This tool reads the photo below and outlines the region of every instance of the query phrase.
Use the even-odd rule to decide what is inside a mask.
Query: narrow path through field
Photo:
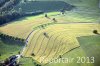
[[[90,23],[95,24],[100,24],[99,22],[68,22],[64,23],[55,23],[58,24],[92,24]],[[28,42],[29,39],[31,35],[35,30],[33,29],[29,34],[26,39],[25,41],[25,45],[22,49],[20,56],[24,54],[23,53],[25,50],[27,46]],[[19,57],[19,59],[20,59],[20,58]]]
[[[25,45],[22,49],[21,54],[20,52],[18,59],[17,57],[18,61],[18,63],[20,59],[23,54],[23,53],[25,50],[27,46],[30,35],[35,31],[33,30],[32,30],[27,37],[25,41]]]

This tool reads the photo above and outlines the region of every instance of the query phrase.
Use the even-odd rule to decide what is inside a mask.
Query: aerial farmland
[[[0,3],[0,66],[100,66],[100,11],[99,0],[17,0],[19,1],[13,0],[1,0]]]

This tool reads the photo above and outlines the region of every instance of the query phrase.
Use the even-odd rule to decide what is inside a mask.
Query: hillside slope
[[[39,11],[48,12],[61,11],[62,9],[71,10],[76,6],[72,5],[71,5],[65,2],[61,1],[28,1],[30,2],[22,3],[21,3],[14,8],[15,10],[19,10],[19,8],[20,8],[22,12],[32,12]],[[52,5],[51,6],[51,4],[52,4]]]
[[[25,50],[22,50],[25,52],[22,52],[24,57],[20,59],[21,64],[22,62],[22,66],[28,66],[26,65],[33,66],[34,66],[38,64],[45,66],[84,66],[97,66],[96,64],[90,63],[77,63],[77,57],[84,57],[93,56],[93,54],[96,58],[96,63],[99,64],[99,61],[98,56],[100,53],[98,52],[99,50],[99,43],[100,23],[100,10],[98,7],[98,0],[61,0],[60,2],[64,1],[65,4],[65,2],[71,5],[74,5],[75,7],[75,8],[69,11],[65,10],[64,14],[60,13],[62,12],[50,12],[35,16],[32,16],[24,17],[18,20],[16,20],[12,22],[0,27],[0,33],[6,34],[11,36],[26,39],[26,45],[24,46]],[[8,53],[7,56],[4,48],[7,48],[9,52],[11,52],[10,51],[14,45],[16,46],[15,50],[15,54],[20,50],[17,50],[21,48],[19,46],[15,45],[15,44],[11,46],[10,45],[6,45],[6,43],[2,43],[2,39],[0,42],[0,53],[5,53],[5,55],[2,55],[0,58],[3,59],[4,59],[10,55]],[[49,61],[56,60],[60,58],[68,58],[70,57],[75,58],[74,62],[72,63],[53,63],[49,64]],[[57,11],[59,8],[59,10],[64,8],[63,7],[61,4],[58,8],[53,2],[53,5],[52,4],[50,5],[49,3],[48,7],[50,7],[49,6],[54,6],[53,10]],[[29,8],[30,9],[27,3],[31,3],[29,2],[25,3],[22,4],[25,10]],[[42,9],[40,8],[38,9],[39,5],[38,4],[34,4],[38,6],[36,8],[35,6],[33,7],[37,10]],[[98,31],[98,33],[93,33],[94,29]],[[28,10],[26,11],[31,11],[33,10],[32,6],[33,4],[29,5],[31,6],[32,10]],[[53,1],[52,2],[56,1],[57,2],[58,0],[52,0]],[[41,57],[45,59],[40,60]],[[2,48],[5,51],[1,51]],[[35,2],[40,2],[38,0]],[[96,39],[98,40],[96,43]],[[44,2],[43,0],[41,0],[42,3],[42,1]],[[48,0],[45,1],[46,3]],[[55,4],[57,5],[59,5],[60,4]],[[48,9],[50,9],[49,8],[45,7]],[[14,43],[9,42],[12,44]],[[44,4],[47,5],[47,3]],[[17,8],[20,9],[20,7]],[[40,6],[43,7],[45,6]],[[46,16],[47,13],[47,18]],[[91,49],[94,48],[96,49]],[[91,52],[94,51],[93,53]],[[50,0],[48,1],[52,1]],[[25,4],[25,8],[24,6]],[[88,41],[89,39],[89,43]],[[95,36],[97,37],[94,37]],[[94,45],[91,45],[92,44]]]

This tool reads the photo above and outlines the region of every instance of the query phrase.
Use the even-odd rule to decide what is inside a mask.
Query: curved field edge
[[[100,35],[94,35],[96,36],[90,35],[92,36],[85,36],[79,37],[77,38],[80,44],[80,45],[85,52],[88,57],[94,57],[95,60],[93,61],[95,62],[94,65],[95,66],[96,66],[100,65],[99,61],[100,63],[99,55],[100,57],[100,51],[99,53],[100,49]]]
[[[47,13],[49,18],[46,18],[45,15],[46,14],[44,14],[37,16],[26,17],[21,20],[13,22],[4,26],[0,27],[0,32],[7,34],[12,36],[26,39],[26,38],[28,35],[33,29],[34,28],[40,25],[44,24],[53,23],[54,22],[53,19],[54,17],[56,19],[57,23],[63,23],[78,22],[90,22],[99,23],[99,19],[100,21],[99,17],[100,13],[95,12],[97,11],[91,12],[84,11],[84,9],[80,11],[81,10],[76,9],[72,11],[67,11],[66,10],[65,15],[61,15],[61,13],[59,12],[55,12]]]
[[[79,46],[78,41],[77,43],[76,37],[85,36],[91,35],[95,35],[93,32],[94,29],[98,30],[98,32],[100,32],[99,28],[100,24],[97,23],[97,24],[92,23],[94,24],[89,23],[85,24],[86,23],[80,24],[81,23],[77,24],[78,23],[74,24],[57,24],[49,26],[44,29],[41,29],[41,31],[37,30],[38,31],[33,32],[33,36],[30,37],[32,38],[30,38],[27,46],[25,52],[24,56],[29,57],[31,57],[37,61],[41,63],[41,61],[40,62],[39,58],[37,60],[37,58],[39,54],[37,54],[35,53],[37,53],[39,49],[40,50],[42,51],[40,52],[38,53],[42,54],[40,53],[44,51],[41,50],[44,50],[44,48],[46,48],[45,43],[49,41],[47,39],[49,39],[50,38],[50,40],[51,40],[50,36],[54,33],[55,33],[57,34],[53,36],[57,36],[59,33],[59,32],[63,33],[63,35],[61,34],[60,36],[66,36],[66,38],[65,39],[67,40],[66,44],[74,44],[72,45],[74,46],[75,44],[75,47],[74,48]],[[44,52],[42,56],[39,57],[44,57],[47,55],[47,59],[43,60],[45,61],[45,60],[49,60],[49,61],[51,60],[51,59],[53,56],[49,59],[48,54],[49,51],[52,51],[50,50],[47,51],[47,49],[45,49],[46,51],[46,52]],[[52,45],[55,46],[60,43],[56,43],[59,41],[60,41],[61,37],[60,37],[57,42],[53,44],[51,43],[55,41],[51,41],[49,42],[50,45],[48,47],[49,49],[51,44]],[[50,37],[43,40],[45,41],[44,42],[42,41],[44,36],[44,33],[48,33],[46,34]],[[61,54],[58,54],[57,58],[58,57],[60,56],[58,55],[62,55],[65,53],[61,52]],[[35,56],[31,56],[32,52],[33,53],[35,54],[37,55]],[[65,41],[65,40],[62,40],[63,44]],[[67,48],[69,47],[66,45],[66,49]],[[41,47],[42,45],[44,47],[42,48]],[[55,50],[53,49],[52,49],[53,52]],[[48,63],[46,62],[42,62],[43,63]],[[55,40],[53,37],[52,39]],[[70,48],[68,51],[71,50]],[[72,35],[72,39],[71,37]],[[34,52],[33,50],[34,48]],[[66,50],[65,52],[67,52]],[[52,55],[51,53],[50,55]]]
[[[17,21],[11,23],[4,26],[0,27],[0,32],[2,33],[16,37],[22,38],[26,39],[26,38],[28,35],[33,29],[34,28],[40,25],[45,24],[51,23],[54,22],[50,19],[45,18],[44,15],[45,14],[42,15],[29,17],[25,17],[24,19]],[[59,14],[59,12],[55,12],[51,13],[48,13],[48,16],[55,16]]]
[[[84,1],[83,5],[82,3],[80,4],[76,4],[73,2],[71,2],[71,0],[66,0],[68,1],[65,0],[65,1],[75,5],[79,7],[78,9],[80,9],[78,11],[74,11],[68,12],[69,11],[66,12],[67,16],[65,17],[68,19],[65,19],[64,15],[56,16],[53,17],[57,18],[58,21],[61,22],[67,22],[65,21],[72,22],[82,22],[80,21],[85,22],[99,22],[99,13],[100,15],[99,11],[98,4],[97,6],[98,0],[91,0],[91,3],[90,0]],[[21,33],[19,32],[20,33],[16,35],[14,34],[13,36],[17,37],[16,36],[24,38],[22,37],[26,35],[20,36],[25,33]],[[4,33],[5,33],[9,35],[13,35],[11,33],[7,33],[5,32],[9,30],[5,30],[4,32],[2,31]],[[70,55],[69,56],[69,57],[74,54],[77,54],[77,56],[79,51],[78,51]],[[75,64],[76,66],[80,65],[79,66],[82,64],[76,64],[76,61]],[[34,64],[33,63],[28,66],[33,66]],[[78,3],[78,0],[73,0],[74,1]],[[56,64],[52,65],[49,66],[56,66]],[[27,63],[27,61],[25,61],[27,65],[25,66],[29,65]],[[16,29],[17,30],[19,30],[18,26]],[[11,30],[11,32],[15,32],[13,31],[15,30]],[[60,64],[58,65],[62,66],[62,64]],[[1,32],[1,27],[0,26],[0,30]],[[9,29],[12,28],[11,26]],[[18,32],[15,31],[17,34]],[[34,17],[33,15],[32,19]],[[87,66],[85,65],[84,65],[82,66]],[[92,5],[87,5],[90,4]],[[58,20],[63,20],[61,21]],[[24,29],[26,30],[25,27]],[[17,23],[16,21],[15,23]],[[19,26],[21,26],[20,24]],[[73,63],[72,65],[74,65]],[[79,11],[80,10],[82,11]],[[90,11],[92,12],[89,12]],[[77,16],[79,17],[76,17]],[[91,31],[92,33],[92,30]]]

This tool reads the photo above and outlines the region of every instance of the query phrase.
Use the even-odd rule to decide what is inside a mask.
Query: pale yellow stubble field
[[[37,30],[34,32],[33,33],[30,38],[29,41],[27,48],[26,47],[24,54],[22,54],[26,57],[31,57],[39,62],[41,62],[40,58],[42,58],[40,57],[44,58],[44,60],[45,62],[42,63],[47,63],[48,61],[45,61],[45,60],[50,60],[55,59],[59,57],[59,55],[62,55],[72,49],[76,47],[80,46],[76,38],[77,37],[84,36],[95,35],[93,32],[93,30],[98,30],[99,33],[100,31],[100,24],[94,24],[86,23],[88,24],[83,23],[85,24],[57,24],[49,26],[45,29]],[[45,37],[43,33],[44,33],[44,32],[48,34],[49,38]],[[36,54],[34,55],[36,56],[31,56],[32,53]]]

